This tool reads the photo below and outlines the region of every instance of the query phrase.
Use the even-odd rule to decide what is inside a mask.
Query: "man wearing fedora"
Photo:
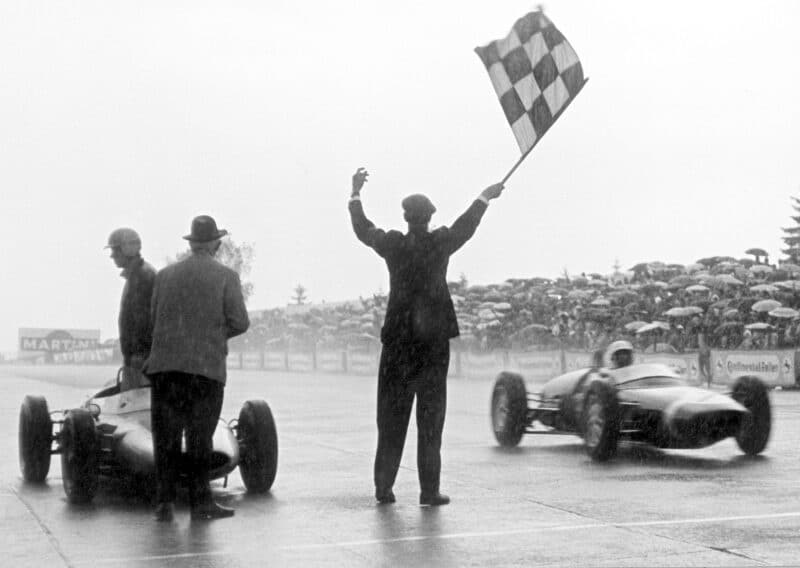
[[[234,510],[216,504],[212,497],[208,475],[213,446],[212,439],[220,414],[226,379],[227,340],[246,332],[249,322],[238,274],[214,258],[227,231],[218,229],[215,220],[207,215],[193,218],[190,234],[183,238],[189,241],[191,255],[159,271],[156,277],[151,306],[153,326],[152,347],[145,368],[152,382],[152,430],[154,442],[156,473],[156,520],[172,521],[178,473],[180,467],[182,435],[185,431],[188,462],[191,514],[192,520],[208,520],[232,516]]]
[[[382,349],[378,374],[377,411],[378,440],[374,468],[375,498],[381,504],[394,503],[395,496],[392,490],[401,460],[412,404],[416,396],[417,459],[421,506],[437,506],[449,503],[449,497],[440,492],[441,444],[446,408],[446,380],[449,362],[449,340],[459,334],[456,316],[446,279],[449,258],[473,235],[491,199],[499,197],[504,188],[502,184],[490,185],[451,226],[429,230],[429,222],[436,209],[425,195],[415,194],[403,199],[402,206],[408,226],[407,233],[379,230],[364,214],[360,193],[369,173],[360,167],[353,177],[349,208],[353,228],[357,238],[384,258],[390,274],[390,289],[386,315],[381,333]]]

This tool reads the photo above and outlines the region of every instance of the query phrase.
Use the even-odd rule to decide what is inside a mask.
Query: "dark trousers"
[[[449,341],[445,339],[432,343],[397,343],[384,345],[381,355],[378,380],[377,411],[378,442],[374,467],[374,482],[378,490],[390,489],[394,484],[401,460],[413,401],[416,395],[416,420],[418,432],[417,451],[417,464],[421,491],[425,493],[435,493],[439,491],[441,464],[440,452],[446,409],[446,381],[449,362]]]
[[[184,472],[188,475],[190,502],[193,506],[211,501],[209,477],[213,447],[213,435],[221,412],[224,390],[224,384],[205,377],[178,372],[166,372],[151,375],[151,413],[155,458],[157,502],[172,502],[176,500],[176,492],[179,473]],[[182,440],[184,432],[186,440],[186,456],[182,456]]]

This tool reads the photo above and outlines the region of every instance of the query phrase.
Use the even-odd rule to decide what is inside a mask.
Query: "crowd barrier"
[[[700,353],[637,353],[634,361],[638,363],[650,362],[666,364],[691,381],[697,383],[707,383],[709,372],[714,383],[729,384],[742,375],[756,375],[772,386],[800,386],[800,351],[787,350],[758,350],[742,351],[712,350],[704,365]],[[502,370],[519,372],[529,380],[543,382],[563,372],[589,367],[592,362],[592,353],[566,350],[530,351],[497,350],[489,352],[475,352],[452,350],[449,376],[455,378],[480,379],[492,380]],[[237,352],[228,355],[228,368],[292,372],[314,372],[365,375],[376,376],[381,352],[358,350],[325,350],[309,351],[291,350],[289,351]]]

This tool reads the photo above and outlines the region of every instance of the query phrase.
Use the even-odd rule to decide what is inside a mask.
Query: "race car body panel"
[[[581,435],[579,428],[586,390],[593,381],[607,381],[615,387],[622,415],[620,435],[631,440],[644,442],[663,448],[701,448],[736,434],[749,410],[728,395],[692,386],[669,367],[659,364],[640,364],[618,369],[584,368],[557,376],[543,386],[535,404],[528,411],[529,426],[535,420],[558,431],[571,432]],[[528,433],[538,433],[532,427]]]
[[[569,372],[558,376],[547,382],[543,387],[541,393],[542,399],[548,399],[566,396],[573,392],[580,379],[586,376],[591,371],[590,367]]]
[[[106,450],[109,466],[121,466],[131,472],[144,475],[152,475],[155,471],[155,463],[153,441],[151,430],[151,388],[145,387],[122,391],[117,388],[111,387],[103,390],[88,399],[83,406],[95,415],[98,430],[101,434],[101,447]],[[223,477],[235,469],[239,461],[239,450],[235,435],[226,421],[220,419],[214,434],[213,441],[212,468],[210,474],[212,479]],[[185,452],[185,439],[183,446]]]

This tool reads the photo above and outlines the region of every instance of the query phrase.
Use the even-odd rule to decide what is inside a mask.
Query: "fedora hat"
[[[182,238],[192,242],[207,242],[219,239],[228,234],[227,230],[219,230],[215,221],[212,217],[205,215],[194,217],[191,224],[191,233]]]

